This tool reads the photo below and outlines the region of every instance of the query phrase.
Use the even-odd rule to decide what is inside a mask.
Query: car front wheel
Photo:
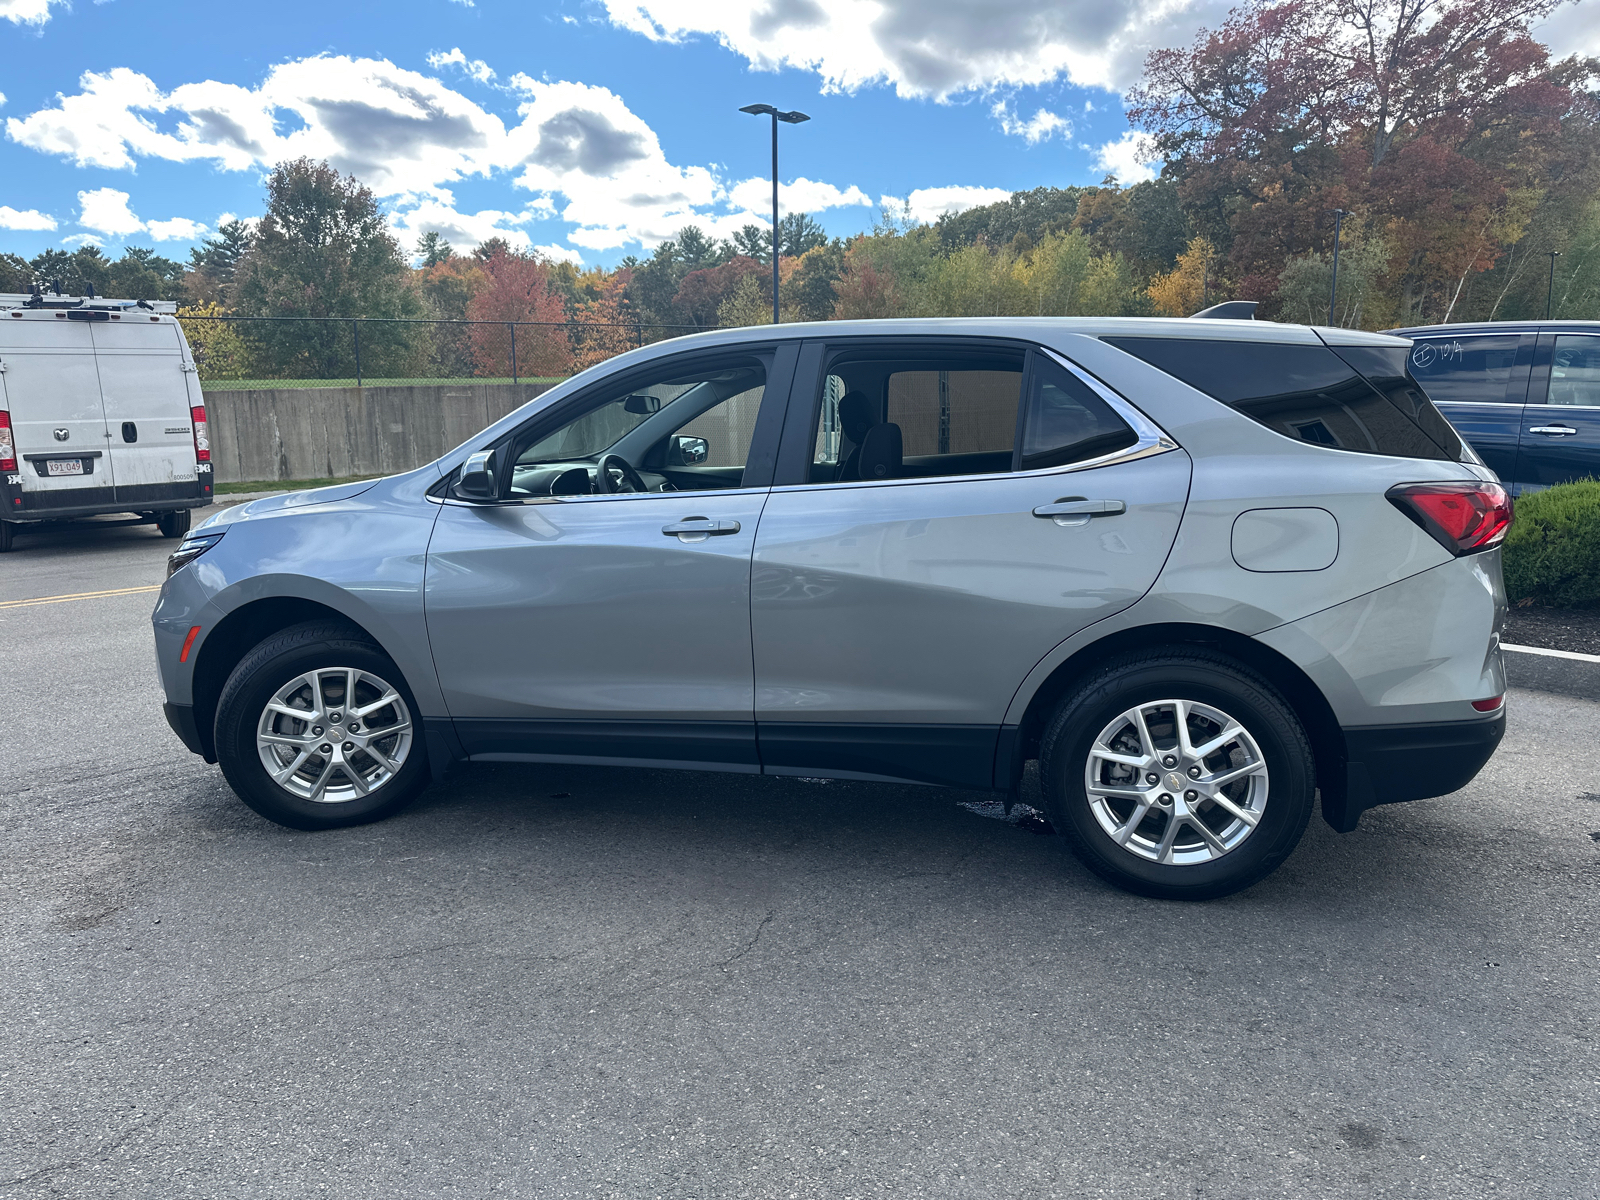
[[[1104,665],[1062,702],[1042,741],[1040,768],[1050,818],[1078,859],[1107,881],[1133,892],[1168,899],[1209,899],[1236,892],[1262,879],[1286,859],[1303,835],[1315,801],[1315,774],[1311,747],[1296,714],[1267,680],[1237,662],[1207,651],[1175,651],[1130,655]]]
[[[312,831],[384,819],[414,798],[425,787],[428,775],[421,726],[414,699],[395,663],[382,650],[347,626],[313,622],[283,631],[258,644],[234,669],[219,700],[214,731],[218,761],[231,787],[256,813],[285,826]]]

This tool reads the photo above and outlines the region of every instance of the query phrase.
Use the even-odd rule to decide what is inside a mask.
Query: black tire
[[[214,730],[216,754],[225,778],[242,800],[259,814],[279,824],[301,830],[322,830],[382,820],[400,810],[421,792],[429,780],[425,738],[414,697],[394,661],[355,627],[321,620],[291,627],[262,641],[237,664],[218,701]],[[331,801],[309,799],[280,786],[267,771],[256,737],[269,699],[301,674],[342,667],[369,674],[394,688],[405,708],[384,711],[409,720],[411,736],[400,769],[373,786],[370,795]],[[305,768],[307,775],[318,774],[321,763],[331,781],[349,790],[351,771],[317,753]],[[377,762],[357,750],[353,769]],[[337,696],[338,679],[331,675],[327,678],[328,696]],[[398,742],[385,744],[382,752],[393,753]],[[323,727],[305,722],[305,732]],[[330,702],[328,713],[343,712]],[[327,745],[338,740],[329,734]],[[370,680],[358,686],[372,688]]]
[[[1254,884],[1279,867],[1297,845],[1311,816],[1315,795],[1315,770],[1311,746],[1294,711],[1267,679],[1226,656],[1200,649],[1170,648],[1126,655],[1103,665],[1063,700],[1042,738],[1040,769],[1048,816],[1072,853],[1096,875],[1125,890],[1162,899],[1203,900],[1231,894]],[[1142,786],[1150,788],[1148,818],[1135,824],[1133,819],[1143,801],[1101,797],[1100,817],[1092,805],[1086,777],[1094,744],[1108,726],[1139,706],[1166,700],[1190,701],[1221,711],[1244,728],[1266,768],[1266,778],[1228,785],[1236,796],[1259,796],[1260,809],[1253,828],[1200,796],[1195,818],[1219,829],[1225,852],[1206,845],[1190,819],[1179,820],[1174,847],[1192,855],[1214,854],[1208,861],[1174,863],[1145,856],[1161,854],[1160,838],[1174,820],[1175,804],[1159,800],[1175,774],[1166,769],[1165,749],[1153,772],[1161,782]],[[1207,772],[1255,761],[1246,743],[1237,741],[1195,768]],[[1132,851],[1117,843],[1101,819],[1133,826]],[[1162,710],[1146,713],[1152,739],[1161,745],[1173,735],[1157,733]],[[1188,731],[1217,728],[1202,714],[1196,714]],[[1179,760],[1176,772],[1188,786],[1186,760]],[[1123,768],[1106,762],[1105,769],[1116,773]],[[1231,755],[1225,766],[1215,766],[1219,758]],[[1138,737],[1129,725],[1124,736]],[[1101,784],[1117,782],[1100,775]]]
[[[0,521],[0,553],[8,552],[12,550],[14,543],[14,527],[10,522]]]
[[[187,509],[168,511],[157,518],[157,527],[164,537],[170,539],[180,538],[188,533],[191,527],[191,511]]]

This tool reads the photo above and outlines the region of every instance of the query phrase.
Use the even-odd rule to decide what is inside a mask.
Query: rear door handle
[[[1085,524],[1093,517],[1123,514],[1126,510],[1125,502],[1118,500],[1090,500],[1082,498],[1064,498],[1054,503],[1038,506],[1032,510],[1034,516],[1054,520],[1056,524],[1066,527]]]
[[[1530,427],[1529,432],[1549,436],[1563,436],[1576,435],[1579,431],[1573,427],[1553,425],[1549,426]]]
[[[667,525],[662,528],[663,535],[679,537],[681,541],[688,542],[702,541],[711,536],[736,534],[741,530],[740,521],[729,519],[715,520],[703,517],[690,517],[683,521]]]

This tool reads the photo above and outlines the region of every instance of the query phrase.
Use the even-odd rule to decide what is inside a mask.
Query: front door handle
[[[1053,503],[1035,507],[1032,511],[1034,516],[1054,520],[1056,524],[1065,527],[1084,525],[1093,517],[1123,514],[1126,510],[1125,502],[1118,500],[1090,500],[1080,497],[1067,497]]]
[[[1578,430],[1571,427],[1559,425],[1531,427],[1528,432],[1549,436],[1568,436],[1577,434]]]
[[[668,524],[661,529],[664,536],[677,536],[682,542],[700,542],[711,536],[736,534],[741,530],[740,522],[732,519],[715,520],[703,517],[695,516],[676,523]]]

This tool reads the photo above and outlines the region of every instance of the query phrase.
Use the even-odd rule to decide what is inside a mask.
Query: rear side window
[[[1038,352],[1034,357],[1025,422],[1020,467],[1024,470],[1049,468],[1092,459],[1135,444],[1138,436],[1085,383]]]
[[[1420,403],[1432,409],[1425,395],[1398,404],[1373,387],[1347,362],[1325,346],[1178,338],[1107,337],[1103,339],[1288,437],[1334,449],[1401,457],[1456,460],[1463,454],[1462,442],[1452,434],[1446,446],[1429,435],[1414,413],[1407,415],[1406,404]]]
[[[1600,337],[1589,335],[1558,335],[1555,341],[1547,403],[1555,405],[1600,407]]]
[[[1473,403],[1505,403],[1520,340],[1519,334],[1414,339],[1408,362],[1409,370],[1434,402]]]

